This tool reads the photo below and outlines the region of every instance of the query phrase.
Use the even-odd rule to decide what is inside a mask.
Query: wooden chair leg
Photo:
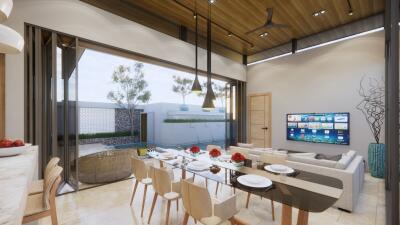
[[[140,181],[136,180],[133,191],[130,203],[130,205],[132,205],[136,191],[138,186],[139,182]]]
[[[275,221],[275,216],[274,201],[272,193],[271,195],[271,208],[272,216],[272,220]]]
[[[143,217],[144,208],[146,197],[147,189],[148,185],[145,185],[144,190],[143,201],[142,202],[141,217]]]
[[[208,189],[208,179],[207,178],[205,179],[206,189]]]
[[[176,202],[176,210],[179,211],[179,199],[177,199]]]
[[[170,212],[171,200],[168,200],[167,205],[167,209],[166,218],[165,225],[168,225],[169,223],[169,216]]]
[[[52,206],[50,210],[51,216],[52,225],[58,225],[57,213],[56,210],[55,205],[53,208]]]
[[[252,193],[248,192],[246,203],[246,209],[248,209],[250,198],[251,194]]]
[[[184,217],[184,219],[182,225],[187,225],[189,217],[189,215],[186,211]]]
[[[150,221],[154,210],[156,201],[158,196],[157,192],[155,192],[154,195],[152,204],[151,209],[148,220],[148,224],[150,224]]]
[[[58,225],[57,213],[56,204],[55,197],[51,198],[50,199],[50,213],[52,224],[53,225]]]

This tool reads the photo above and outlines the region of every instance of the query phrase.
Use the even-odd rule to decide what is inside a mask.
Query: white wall
[[[5,24],[11,27],[23,35],[24,22],[33,24],[70,34],[109,45],[133,51],[158,58],[187,66],[193,67],[194,63],[194,46],[167,35],[161,33],[138,24],[94,7],[77,0],[14,0],[14,7],[11,15]],[[24,131],[23,123],[24,79],[24,54],[6,55],[6,135],[14,138],[19,137],[23,137]],[[215,54],[212,57],[213,64],[212,69],[214,73],[241,80],[245,80],[245,67],[241,64]],[[206,69],[206,52],[203,50],[199,50],[199,65],[201,69]]]
[[[380,32],[319,48],[258,64],[248,67],[247,75],[248,87],[248,94],[268,92],[272,92],[272,146],[276,148],[285,148],[294,150],[311,151],[329,154],[338,154],[351,149],[356,150],[366,158],[368,144],[374,140],[365,119],[360,111],[356,110],[356,105],[362,100],[358,94],[359,83],[364,75],[375,77],[384,76],[384,33]],[[286,140],[286,113],[299,113],[302,112],[350,112],[350,146],[344,146],[325,144],[305,143]]]

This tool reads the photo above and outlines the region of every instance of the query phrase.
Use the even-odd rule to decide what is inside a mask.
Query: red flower
[[[231,158],[232,161],[237,162],[242,162],[246,159],[245,158],[241,153],[237,152],[238,153],[234,153]]]
[[[200,152],[200,148],[199,147],[194,145],[194,147],[193,145],[190,149],[190,153],[191,152],[195,154]]]
[[[218,149],[215,148],[209,151],[209,155],[212,157],[218,157],[222,154],[221,153]]]

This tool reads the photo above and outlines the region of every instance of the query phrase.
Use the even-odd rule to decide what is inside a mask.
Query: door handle
[[[268,130],[268,127],[264,127],[261,129]]]

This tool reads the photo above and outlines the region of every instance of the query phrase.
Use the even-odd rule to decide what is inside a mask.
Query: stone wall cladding
[[[125,136],[127,137],[120,137],[102,138],[84,139],[80,139],[79,142],[80,145],[88,144],[92,144],[99,143],[106,145],[113,145],[128,144],[133,143],[138,141],[137,138],[138,140],[137,136],[136,138],[129,136]]]
[[[115,131],[117,132],[126,131],[130,131],[131,127],[130,118],[129,119],[128,109],[118,108],[116,109],[115,110]],[[135,131],[139,132],[140,130],[140,115],[143,111],[143,109],[135,109],[135,113],[134,130]]]

